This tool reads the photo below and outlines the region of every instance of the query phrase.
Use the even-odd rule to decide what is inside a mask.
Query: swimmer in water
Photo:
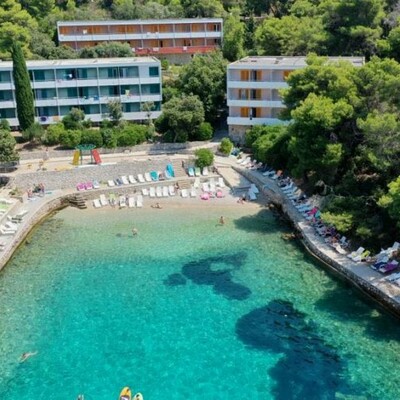
[[[25,361],[29,358],[36,355],[38,352],[36,351],[34,352],[26,352],[21,355],[20,360],[21,363]]]
[[[138,235],[138,231],[137,228],[133,227],[132,230],[132,235],[134,236]]]

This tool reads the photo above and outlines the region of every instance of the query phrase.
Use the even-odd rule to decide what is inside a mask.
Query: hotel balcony
[[[216,45],[214,46],[187,46],[165,47],[159,47],[137,48],[132,48],[133,52],[137,55],[146,55],[169,54],[193,54],[206,53],[214,51],[220,47]]]
[[[228,125],[254,126],[255,125],[281,125],[288,124],[288,121],[283,121],[277,118],[270,118],[266,117],[260,118],[253,117],[255,118],[246,117],[248,118],[242,117],[228,117],[227,121]]]
[[[228,88],[247,89],[284,89],[288,87],[287,83],[283,81],[252,81],[248,80],[244,81],[238,80],[229,80],[227,84]]]
[[[16,107],[16,103],[12,100],[0,100],[0,107],[1,109],[10,108],[14,108]]]
[[[59,34],[59,42],[88,42],[93,41],[97,42],[106,41],[122,41],[154,39],[190,39],[203,38],[218,39],[222,37],[222,33],[219,31],[210,31],[188,32],[144,32],[142,33],[110,33],[88,34]]]
[[[282,108],[285,106],[284,105],[281,100],[264,100],[260,99],[254,100],[246,100],[248,99],[236,100],[229,99],[227,100],[227,104],[228,106],[239,107],[249,107],[270,108]]]

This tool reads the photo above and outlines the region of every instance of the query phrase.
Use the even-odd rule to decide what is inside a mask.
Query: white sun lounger
[[[355,251],[354,251],[349,254],[348,255],[349,258],[353,259],[358,257],[362,255],[361,254],[365,251],[365,248],[361,247],[360,247]]]
[[[135,206],[135,198],[132,196],[131,195],[128,199],[128,207],[130,208],[134,208]]]
[[[133,184],[137,183],[137,182],[133,175],[129,175],[128,178],[130,183]]]
[[[94,199],[93,202],[93,206],[96,208],[101,208],[102,206],[99,199]]]
[[[156,197],[161,197],[163,196],[162,187],[158,186],[156,188]]]
[[[136,203],[136,207],[140,208],[143,207],[143,197],[142,195],[138,195],[137,198]]]
[[[8,230],[0,227],[0,234],[5,236],[8,235],[13,235],[17,232],[13,230]]]
[[[169,185],[168,189],[170,197],[171,196],[175,196],[176,192],[175,191],[174,185]]]
[[[138,174],[138,181],[141,183],[145,183],[145,179],[143,175],[142,174]]]
[[[151,176],[149,172],[146,172],[144,175],[144,177],[147,182],[152,182],[152,180]]]
[[[7,205],[13,204],[13,201],[5,198],[0,198],[0,203],[3,204],[9,204]]]
[[[195,188],[191,188],[190,195],[190,197],[195,198],[197,197],[197,193]]]
[[[169,190],[167,186],[163,186],[162,191],[163,197],[169,197]]]
[[[115,184],[114,180],[108,180],[108,186],[111,187],[115,186]]]
[[[202,175],[205,176],[209,175],[209,172],[207,167],[204,167],[202,170]]]
[[[156,197],[156,192],[154,187],[150,187],[149,192],[149,196],[152,198]]]
[[[223,178],[221,177],[219,177],[218,180],[218,185],[220,188],[224,188],[225,187],[225,183]]]
[[[126,207],[126,200],[125,196],[121,196],[123,195],[119,196],[119,206],[122,208]]]
[[[148,188],[143,188],[142,191],[142,195],[144,196],[148,196],[149,195],[149,191]]]
[[[22,210],[15,214],[15,217],[19,218],[23,218],[29,211],[25,209]]]
[[[251,157],[246,157],[240,164],[241,166],[245,166],[251,162]]]
[[[258,188],[257,187],[253,182],[250,186],[250,189],[253,193],[258,194],[259,192]]]
[[[209,182],[208,184],[208,182],[204,182],[202,185],[202,188],[203,192],[210,192]]]
[[[100,197],[100,202],[102,206],[107,206],[109,204],[106,198],[105,194],[101,194]]]
[[[182,189],[181,192],[181,197],[186,198],[188,197],[188,190],[186,189]]]
[[[200,178],[196,177],[194,181],[194,188],[199,188],[200,186]]]
[[[251,201],[253,201],[257,199],[257,197],[255,193],[251,190],[248,191],[248,196]]]
[[[121,176],[121,179],[122,183],[126,185],[129,184],[129,180],[128,180],[127,176]]]
[[[215,183],[211,183],[211,181],[209,185],[210,191],[210,192],[214,192],[212,193],[216,192],[216,187]]]

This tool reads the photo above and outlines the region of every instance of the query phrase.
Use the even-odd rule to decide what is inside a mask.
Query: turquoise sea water
[[[261,209],[248,217],[246,205],[224,209],[189,209],[170,207],[161,210],[81,211],[66,208],[44,222],[31,236],[0,275],[0,400],[74,399],[82,392],[87,400],[116,400],[121,388],[126,385],[144,394],[145,400],[234,399],[370,399],[391,400],[400,399],[400,323],[365,302],[347,286],[333,279],[304,253],[296,243],[282,240],[281,235],[285,228],[267,211]],[[39,352],[22,364],[18,362],[20,355],[28,351]],[[216,226],[221,212],[227,219],[225,226]],[[138,237],[131,236],[132,225],[139,229]]]

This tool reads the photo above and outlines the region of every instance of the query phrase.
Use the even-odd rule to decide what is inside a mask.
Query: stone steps
[[[83,194],[80,193],[73,195],[67,199],[70,205],[76,207],[80,209],[86,209],[87,207],[86,203],[86,199]]]

